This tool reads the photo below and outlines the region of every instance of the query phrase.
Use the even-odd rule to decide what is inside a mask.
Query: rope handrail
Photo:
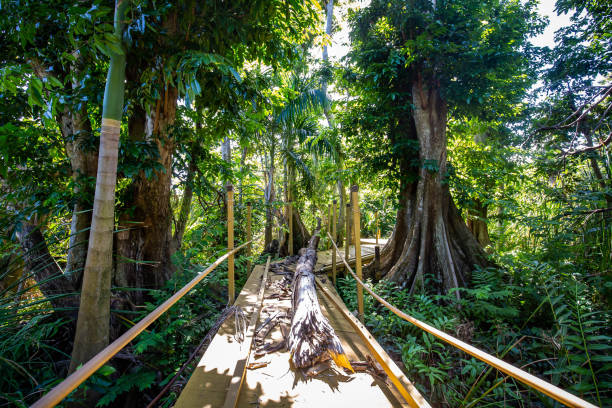
[[[46,408],[55,406],[93,374],[124,347],[164,313],[231,255],[232,255],[253,241],[251,240],[237,247],[220,257],[167,300],[146,316],[122,335],[106,347],[41,398],[30,407],[32,408]]]
[[[455,347],[480,360],[506,374],[518,380],[524,384],[539,391],[561,403],[569,407],[584,408],[597,408],[596,406],[564,390],[510,364],[454,337],[423,322],[403,312],[385,300],[369,288],[354,272],[343,257],[341,256],[338,248],[332,237],[328,234],[332,244],[348,270],[356,281],[361,286],[371,295],[384,306],[399,317]]]

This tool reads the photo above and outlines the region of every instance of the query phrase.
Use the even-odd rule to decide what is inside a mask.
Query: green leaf
[[[116,370],[113,366],[109,365],[103,365],[97,372],[97,374],[108,377],[109,376],[116,372]]]

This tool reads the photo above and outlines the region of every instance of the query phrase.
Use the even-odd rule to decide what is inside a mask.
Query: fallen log
[[[349,361],[333,328],[323,314],[318,301],[313,270],[317,259],[317,249],[320,237],[320,220],[318,220],[318,226],[308,243],[308,247],[300,250],[300,257],[295,270],[292,287],[292,307],[293,313],[290,330],[287,341],[287,346],[290,351],[292,365],[297,368],[303,368],[310,367],[318,363],[331,359],[339,366],[353,371]]]

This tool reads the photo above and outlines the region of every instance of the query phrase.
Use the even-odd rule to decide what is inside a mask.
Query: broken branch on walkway
[[[353,370],[338,338],[334,330],[323,314],[318,301],[313,270],[317,259],[317,249],[320,237],[320,218],[317,228],[308,243],[308,247],[301,250],[301,255],[295,270],[293,282],[292,304],[293,316],[287,342],[287,346],[291,353],[291,361],[296,368],[306,368],[331,358],[338,366]]]

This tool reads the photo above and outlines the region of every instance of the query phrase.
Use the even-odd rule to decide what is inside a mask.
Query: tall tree
[[[130,66],[127,71],[129,94],[135,96],[130,119],[130,143],[145,148],[150,166],[142,166],[134,175],[132,183],[124,192],[120,220],[123,232],[117,237],[118,259],[116,283],[143,288],[161,287],[172,274],[172,216],[171,207],[172,177],[177,145],[174,133],[178,102],[180,97],[190,104],[197,99],[209,118],[223,117],[226,134],[233,129],[229,116],[238,113],[237,101],[245,98],[240,72],[245,61],[256,60],[274,67],[279,67],[298,57],[294,45],[296,40],[303,37],[308,28],[317,18],[313,3],[275,1],[260,3],[243,0],[230,3],[222,1],[206,2],[184,0],[170,3],[161,13],[157,9],[146,11],[151,16],[148,22],[158,34],[133,35],[133,44],[130,49]],[[145,292],[134,292],[135,296],[142,298]]]
[[[125,15],[129,0],[117,0],[115,6],[114,22],[116,47],[109,49],[110,62],[104,96],[97,177],[91,229],[83,280],[77,326],[70,367],[70,371],[74,371],[81,364],[87,361],[106,346],[109,340],[111,279],[113,266],[112,248],[113,244],[115,187],[117,175],[118,150],[124,99],[126,58],[123,46],[123,32],[125,24]]]
[[[32,108],[33,118],[40,118],[49,129],[57,128],[63,140],[65,155],[70,163],[73,193],[72,218],[65,274],[79,286],[86,255],[93,198],[93,187],[97,166],[97,139],[92,131],[92,120],[98,121],[97,114],[90,115],[88,108],[101,97],[104,79],[104,75],[98,63],[99,50],[108,45],[104,35],[109,35],[109,24],[104,24],[113,11],[96,0],[87,6],[68,1],[31,1],[5,3],[0,21],[2,36],[1,46],[2,65],[24,80],[28,82],[27,99]],[[2,88],[15,86],[10,84],[12,75],[4,76]],[[39,225],[44,231],[45,225]],[[21,21],[17,26],[14,21]]]
[[[354,13],[351,18],[351,38],[353,50],[348,54],[352,70],[345,75],[346,82],[359,98],[350,104],[354,109],[347,123],[347,132],[358,154],[365,149],[376,164],[395,173],[398,181],[399,208],[393,234],[381,252],[381,268],[388,278],[412,289],[426,277],[433,279],[439,292],[469,285],[471,271],[475,264],[487,264],[485,253],[463,221],[452,199],[447,182],[447,121],[449,115],[498,115],[520,97],[529,82],[529,66],[526,51],[528,34],[538,27],[533,10],[535,2],[501,1],[419,2],[387,1],[375,0],[366,8]],[[372,136],[380,137],[373,140],[363,140]],[[382,142],[388,150],[381,150]]]
[[[336,184],[339,201],[339,208],[344,209],[346,200],[346,189],[342,174],[344,169],[343,154],[339,143],[337,147],[338,152],[337,156],[338,172],[339,174],[337,178]],[[322,89],[323,93],[327,96],[328,80],[331,76],[331,64],[329,61],[328,48],[325,44],[322,51],[323,68]],[[333,34],[333,20],[334,0],[328,0],[325,4],[326,17],[325,24],[325,32],[331,42]],[[337,239],[338,245],[342,245],[343,237],[345,211],[341,210],[337,222],[337,228],[338,234]],[[330,128],[334,127],[333,117],[331,110],[331,104],[327,104],[324,108],[324,113]]]

